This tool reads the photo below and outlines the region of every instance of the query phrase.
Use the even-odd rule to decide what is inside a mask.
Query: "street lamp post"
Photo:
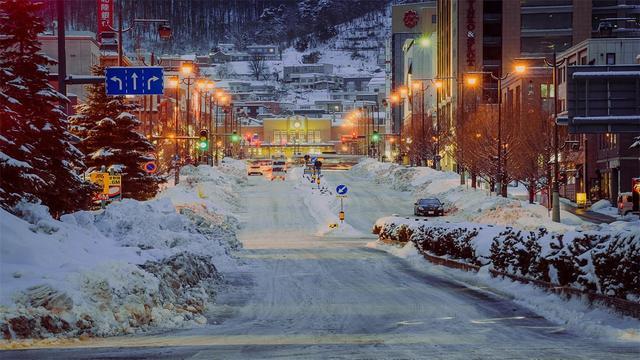
[[[503,151],[502,140],[502,96],[501,89],[502,81],[506,79],[512,73],[507,73],[502,76],[493,75],[493,72],[482,71],[480,72],[470,72],[467,74],[488,74],[493,79],[497,81],[498,109],[498,121],[497,128],[498,132],[497,157],[496,193],[504,197],[507,196],[505,187],[503,187],[502,180],[503,182],[502,175],[503,170],[502,165],[502,155]],[[523,66],[516,66],[515,71],[517,73],[523,73],[527,69]]]
[[[134,25],[141,23],[161,23],[159,30],[162,40],[171,38],[171,30],[166,24],[170,21],[166,19],[134,19],[132,25],[125,29],[123,27],[122,0],[118,4],[118,29],[115,29],[109,25],[106,26],[113,32],[117,32],[118,36],[118,66],[123,66],[123,60],[124,56],[123,51],[123,46],[122,42],[123,34],[133,29]]]
[[[169,81],[170,87],[174,87],[176,92],[175,96],[176,100],[176,104],[174,113],[175,121],[174,147],[174,171],[175,175],[174,184],[178,186],[180,178],[179,153],[179,146],[178,142],[179,130],[179,124],[180,102],[179,104],[180,84],[179,78],[177,75],[176,78]]]
[[[552,221],[556,222],[560,222],[559,184],[559,139],[557,119],[558,113],[558,103],[557,99],[558,89],[557,73],[558,67],[563,65],[566,59],[562,59],[559,63],[557,60],[557,54],[554,49],[552,60],[552,62],[548,62],[546,58],[544,59],[545,65],[552,68],[553,74],[552,74],[554,93],[554,146],[554,175],[552,199]]]
[[[191,64],[182,64],[181,71],[185,77],[182,82],[187,85],[186,100],[186,114],[187,136],[191,136],[191,116],[190,111],[191,113],[190,103],[191,99],[190,98],[190,89],[191,85],[195,84],[195,78],[190,76],[192,74],[193,68]],[[190,155],[191,151],[191,143],[190,139],[187,139],[187,155]]]

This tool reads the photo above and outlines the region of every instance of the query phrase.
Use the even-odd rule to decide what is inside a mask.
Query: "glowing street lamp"
[[[523,74],[526,70],[526,66],[524,65],[516,65],[515,68],[515,72],[519,74]]]
[[[405,98],[407,97],[408,91],[407,87],[403,86],[402,86],[398,89],[400,96],[400,97]]]
[[[428,36],[424,35],[418,39],[418,42],[421,47],[427,47],[431,46],[431,41]]]
[[[474,87],[473,86],[477,85],[478,81],[478,78],[475,76],[469,76],[467,77],[466,78],[466,83],[469,87],[470,86]]]
[[[184,76],[188,76],[192,74],[193,68],[191,64],[189,64],[186,63],[181,66],[181,72]]]

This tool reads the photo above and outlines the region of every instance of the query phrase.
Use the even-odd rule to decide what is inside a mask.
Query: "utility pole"
[[[560,222],[559,184],[558,180],[559,174],[559,148],[558,143],[559,139],[557,119],[558,113],[558,103],[557,98],[558,94],[557,73],[557,55],[554,48],[552,62],[553,75],[554,97],[553,96],[554,104],[554,175],[552,199],[552,221],[556,222]]]

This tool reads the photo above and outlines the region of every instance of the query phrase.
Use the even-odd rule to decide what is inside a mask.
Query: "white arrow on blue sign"
[[[348,191],[347,185],[341,184],[336,187],[336,193],[340,195],[345,195]]]
[[[163,79],[164,81],[163,67],[110,67],[106,69],[105,79],[107,95],[144,95],[163,94],[164,86]]]

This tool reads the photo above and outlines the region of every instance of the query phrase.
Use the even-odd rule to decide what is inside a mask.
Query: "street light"
[[[175,75],[175,78],[171,78],[168,83],[169,87],[175,88],[176,94],[176,105],[174,114],[175,116],[175,128],[174,151],[174,171],[175,175],[174,184],[177,185],[179,184],[180,173],[179,158],[179,146],[177,138],[179,134],[179,124],[180,102],[179,104],[180,84],[179,77]]]
[[[467,76],[466,79],[466,84],[471,87],[476,86],[478,81],[478,78],[475,76]]]
[[[467,74],[486,74],[490,75],[490,77],[498,82],[497,86],[498,104],[498,134],[497,157],[498,164],[497,169],[497,173],[496,186],[498,187],[496,193],[500,193],[504,197],[506,197],[506,193],[503,193],[502,178],[502,155],[503,151],[502,140],[502,96],[501,89],[502,81],[506,79],[512,73],[507,73],[500,77],[493,74],[493,72],[482,71],[480,72],[470,72]],[[515,73],[521,74],[526,71],[526,66],[518,65],[514,67]]]
[[[552,59],[550,62],[546,57],[534,58],[523,58],[517,60],[543,60],[545,65],[546,66],[552,69],[554,109],[554,139],[553,143],[554,151],[554,164],[552,190],[552,221],[557,222],[561,222],[560,215],[559,186],[559,139],[557,119],[558,113],[558,103],[557,99],[558,89],[558,81],[557,77],[558,73],[558,67],[563,65],[566,61],[566,58],[557,61],[557,54],[554,47]],[[520,67],[526,69],[525,65],[517,65],[516,68]]]

